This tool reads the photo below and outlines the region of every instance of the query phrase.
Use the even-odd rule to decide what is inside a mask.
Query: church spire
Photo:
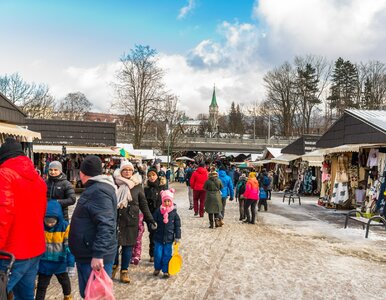
[[[217,103],[215,89],[215,85],[213,89],[212,100],[210,106],[211,107],[218,107]]]

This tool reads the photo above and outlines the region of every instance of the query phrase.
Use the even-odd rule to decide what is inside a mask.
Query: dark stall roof
[[[317,142],[316,145],[319,148],[328,148],[335,147],[347,144],[359,144],[370,143],[368,144],[386,143],[386,110],[352,110],[345,110],[344,114],[337,120]]]
[[[14,124],[18,124],[20,125],[25,123],[26,114],[23,112],[15,105],[3,94],[0,91],[0,121],[3,122]]]
[[[285,147],[281,150],[281,153],[287,154],[302,155],[306,153],[310,152],[316,149],[316,143],[319,139],[322,136],[318,135],[303,135]]]
[[[26,119],[27,124],[29,129],[40,132],[42,139],[38,141],[38,144],[55,145],[91,146],[116,146],[116,123],[98,122],[72,121],[66,120],[29,119]]]

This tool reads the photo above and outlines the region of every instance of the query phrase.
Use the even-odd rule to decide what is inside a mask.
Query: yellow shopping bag
[[[180,272],[180,271],[182,264],[182,258],[179,253],[178,251],[179,243],[173,243],[173,255],[169,262],[168,268],[168,272],[170,275],[174,275]]]

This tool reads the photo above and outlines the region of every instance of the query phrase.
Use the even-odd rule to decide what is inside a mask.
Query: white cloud
[[[187,5],[181,8],[178,17],[177,15],[177,19],[181,19],[185,18],[187,14],[193,10],[195,6],[195,0],[188,0],[188,1]]]
[[[160,65],[165,71],[165,82],[168,89],[180,98],[180,108],[190,116],[195,117],[200,113],[207,113],[212,94],[213,86],[215,84],[220,111],[225,112],[229,109],[231,102],[250,104],[257,100],[262,101],[265,95],[264,86],[262,78],[267,71],[282,64],[285,60],[292,61],[295,55],[317,54],[334,60],[341,56],[354,62],[376,59],[386,62],[386,7],[386,1],[366,0],[324,0],[258,0],[255,5],[253,13],[257,23],[221,22],[217,29],[221,39],[206,39],[197,44],[187,55],[160,53]],[[96,111],[108,111],[114,95],[109,83],[113,81],[115,72],[119,66],[118,62],[108,62],[92,67],[51,65],[39,57],[32,60],[32,65],[17,61],[13,63],[3,62],[2,66],[5,72],[11,73],[18,69],[25,80],[47,83],[57,98],[64,97],[67,93],[77,91],[83,92],[93,104]],[[192,0],[186,7],[195,6]]]
[[[340,56],[346,59],[360,60],[377,59],[385,59],[386,25],[386,1],[372,0],[321,0],[260,0],[255,3],[253,15],[260,22],[264,24],[266,32],[266,42],[274,58],[283,58],[292,59],[293,55],[311,53],[326,56],[334,60]]]

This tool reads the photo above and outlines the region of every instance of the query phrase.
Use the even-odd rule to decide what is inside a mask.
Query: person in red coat
[[[15,300],[20,299],[34,299],[34,284],[38,269],[40,257],[46,250],[44,231],[44,218],[47,204],[46,197],[46,184],[36,171],[31,160],[24,155],[21,144],[14,139],[8,137],[0,148],[0,250],[11,253],[15,256],[15,261],[9,279],[7,287],[8,293],[13,292]],[[9,261],[0,255],[0,270],[7,270]]]
[[[206,192],[204,189],[204,184],[208,178],[208,172],[206,168],[205,167],[205,163],[201,162],[199,166],[196,171],[194,171],[190,179],[190,186],[193,190],[194,213],[196,217],[199,213],[201,218],[204,216],[204,208],[205,204]]]

